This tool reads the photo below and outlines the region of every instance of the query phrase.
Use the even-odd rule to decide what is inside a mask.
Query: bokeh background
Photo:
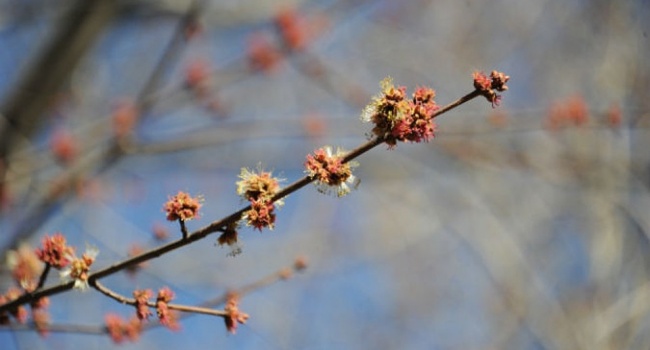
[[[473,71],[499,69],[512,77],[500,107],[493,109],[485,99],[476,99],[439,118],[436,138],[427,144],[401,144],[393,151],[381,146],[362,156],[355,174],[362,180],[358,189],[342,199],[320,194],[311,185],[287,198],[273,231],[240,230],[242,254],[229,257],[230,248],[216,245],[216,235],[159,258],[133,276],[122,272],[102,280],[109,287],[128,296],[134,288],[172,287],[179,303],[197,304],[259,280],[305,256],[310,267],[293,278],[245,294],[240,307],[252,317],[234,336],[227,333],[221,319],[198,315],[183,320],[177,334],[161,327],[147,330],[138,342],[118,345],[124,349],[227,348],[258,349],[650,349],[650,196],[649,109],[650,7],[646,0],[440,1],[193,1],[187,0],[143,1],[1,0],[0,9],[1,191],[0,236],[3,264],[10,250],[37,245],[44,235],[62,231],[72,245],[99,247],[98,269],[126,257],[135,244],[145,249],[158,245],[151,232],[165,230],[174,238],[180,234],[176,223],[164,221],[163,202],[180,190],[204,196],[202,217],[187,224],[192,231],[245,206],[234,191],[240,168],[263,166],[289,183],[303,176],[304,156],[324,144],[350,149],[364,142],[370,127],[359,122],[360,112],[387,75],[410,90],[423,84],[435,88],[441,106],[471,91]],[[50,309],[52,324],[101,328],[107,311],[127,317],[134,311],[91,290],[52,296]],[[43,339],[34,330],[0,327],[2,349],[112,348],[109,336],[82,332],[53,332]],[[0,280],[3,292],[14,283],[5,263]],[[47,285],[59,282],[52,274]]]

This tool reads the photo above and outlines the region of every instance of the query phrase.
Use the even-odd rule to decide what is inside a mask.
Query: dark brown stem
[[[180,228],[182,233],[182,237],[183,239],[187,239],[188,235],[188,231],[185,224],[185,221],[181,219],[179,219]]]
[[[434,118],[435,118],[440,115],[445,113],[450,110],[455,108],[481,95],[481,93],[479,90],[475,90],[470,93],[466,95],[451,103],[450,103],[434,112],[433,117]]]
[[[42,288],[48,275],[50,270],[51,270],[51,265],[48,263],[46,263],[45,267],[40,277],[37,285],[35,290]]]

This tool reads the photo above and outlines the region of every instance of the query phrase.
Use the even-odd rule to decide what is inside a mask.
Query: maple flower
[[[116,314],[110,313],[105,315],[105,323],[106,329],[114,343],[119,344],[124,341],[124,322],[122,318]]]
[[[159,290],[157,297],[156,305],[157,315],[161,324],[167,327],[172,330],[178,330],[179,326],[177,322],[177,318],[175,314],[168,309],[168,304],[175,296],[173,291],[167,287],[165,287]]]
[[[275,47],[268,37],[261,33],[255,33],[248,38],[248,55],[249,63],[252,69],[259,70],[269,73],[276,69],[282,58],[280,51]]]
[[[307,29],[304,21],[295,9],[291,8],[285,8],[276,15],[275,22],[286,47],[291,50],[299,50],[304,49],[307,43],[308,35]]]
[[[393,84],[392,78],[388,77],[380,81],[381,93],[373,98],[373,100],[362,110],[361,119],[364,122],[371,122],[375,125],[371,132],[377,136],[385,138],[390,147],[396,145],[396,140],[391,138],[392,130],[396,122],[402,119],[408,110],[408,102],[405,98],[406,94],[406,89],[404,86],[396,87]]]
[[[42,264],[35,252],[28,244],[21,244],[17,250],[10,250],[7,254],[7,266],[12,273],[14,279],[24,290],[31,291],[36,287],[37,280],[42,270]]]
[[[163,209],[167,214],[167,220],[172,221],[180,220],[185,221],[190,220],[199,216],[199,210],[202,205],[202,199],[199,197],[192,197],[187,193],[180,191],[174,196],[170,197],[168,201],[164,205]]]
[[[248,226],[252,226],[261,231],[262,228],[267,227],[273,230],[276,216],[274,212],[276,206],[280,207],[284,204],[282,199],[273,200],[273,197],[279,192],[280,188],[279,183],[282,180],[272,176],[272,172],[263,171],[259,165],[258,170],[254,171],[242,167],[239,177],[241,180],[236,183],[237,187],[237,194],[250,202],[251,208],[245,212],[242,218]],[[229,231],[228,228],[219,240],[221,245],[223,241],[236,242],[236,232],[232,226]]]
[[[473,73],[474,85],[475,89],[490,102],[491,102],[493,107],[498,106],[501,100],[501,96],[495,91],[502,92],[508,90],[508,88],[505,84],[509,81],[510,77],[501,72],[495,70],[491,72],[489,77],[485,74],[483,72],[477,71]]]
[[[272,230],[274,227],[276,216],[274,212],[275,207],[273,202],[263,198],[258,199],[250,199],[251,209],[245,212],[242,218],[245,220],[248,226],[252,226],[260,231],[265,227],[267,227]]]
[[[88,286],[88,274],[90,267],[94,262],[99,252],[97,248],[93,247],[88,247],[80,259],[74,256],[70,256],[71,264],[60,272],[61,278],[69,278],[74,280],[74,288],[85,290]]]
[[[48,264],[57,269],[65,268],[70,262],[69,257],[74,255],[74,248],[66,245],[66,239],[61,233],[56,233],[50,237],[46,235],[42,240],[42,248],[36,249],[35,253],[40,260],[45,263]]]
[[[417,142],[428,141],[434,137],[436,126],[433,120],[433,116],[438,107],[433,99],[435,96],[435,90],[425,87],[420,87],[414,92],[412,101],[409,101],[407,113],[400,120],[396,121],[390,135],[399,141]]]
[[[49,325],[50,321],[49,313],[47,311],[47,307],[49,307],[49,298],[43,297],[38,299],[31,302],[30,304],[32,311],[32,319],[36,328],[40,335],[44,337],[48,334],[47,326]]]
[[[335,193],[339,198],[351,192],[351,188],[357,188],[360,181],[352,174],[352,168],[357,167],[358,163],[353,161],[344,163],[343,158],[346,152],[338,147],[335,154],[330,146],[326,146],[316,150],[311,154],[307,155],[305,165],[307,174],[314,180],[319,192],[324,193]]]
[[[40,309],[32,309],[32,319],[37,330],[40,335],[44,338],[48,333],[48,326],[50,323],[50,318],[49,314],[46,310]]]
[[[434,113],[438,108],[434,100],[435,90],[425,87],[419,87],[415,92],[411,100],[406,99],[406,87],[395,87],[390,76],[381,81],[382,92],[373,99],[364,109],[360,119],[365,122],[371,122],[376,126],[371,130],[373,134],[384,139],[391,149],[398,141],[405,142],[417,142],[428,141],[434,137],[435,125],[433,121]]]
[[[137,340],[142,330],[142,324],[139,319],[135,317],[131,318],[128,322],[124,320],[117,314],[110,313],[105,315],[105,322],[106,330],[114,343],[121,344],[125,340],[129,340],[133,342]]]
[[[139,320],[145,320],[149,318],[149,317],[153,313],[149,310],[149,306],[147,305],[149,298],[153,297],[153,292],[149,289],[145,289],[141,290],[134,290],[133,295],[135,299],[136,315]]]
[[[235,335],[238,324],[245,324],[245,323],[249,317],[249,315],[240,311],[238,307],[239,301],[239,295],[236,293],[230,293],[224,308],[224,311],[228,314],[224,318],[226,329],[231,333]]]
[[[272,172],[263,171],[259,165],[257,171],[253,171],[246,168],[242,168],[238,178],[242,179],[236,183],[237,187],[237,194],[241,196],[244,199],[249,201],[262,199],[269,200],[280,190],[279,182],[282,180],[272,176]],[[279,206],[283,205],[283,201],[280,199],[274,202]]]

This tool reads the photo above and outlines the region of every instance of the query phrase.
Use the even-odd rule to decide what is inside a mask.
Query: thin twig
[[[167,308],[184,312],[196,313],[224,317],[228,316],[228,313],[222,310],[216,310],[200,306],[194,306],[168,303]],[[136,299],[126,297],[110,289],[96,280],[91,286],[108,297],[117,301],[122,304],[125,304],[135,306],[137,303]],[[147,301],[146,305],[152,308],[157,308],[156,302],[151,301]]]
[[[187,239],[188,235],[188,231],[186,225],[185,226],[185,221],[181,219],[179,219],[180,229],[182,233],[182,237],[183,239]]]
[[[36,288],[36,290],[42,288],[48,275],[50,270],[51,270],[51,265],[48,263],[46,263],[43,272],[42,272],[37,285]]]

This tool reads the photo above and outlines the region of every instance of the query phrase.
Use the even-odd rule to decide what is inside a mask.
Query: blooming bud
[[[334,192],[339,198],[351,192],[351,188],[356,188],[360,182],[352,173],[352,168],[359,165],[355,162],[343,162],[345,151],[339,148],[335,154],[331,147],[327,146],[316,150],[311,154],[307,155],[305,165],[307,174],[314,179],[316,185],[319,192],[324,193],[330,193]]]

